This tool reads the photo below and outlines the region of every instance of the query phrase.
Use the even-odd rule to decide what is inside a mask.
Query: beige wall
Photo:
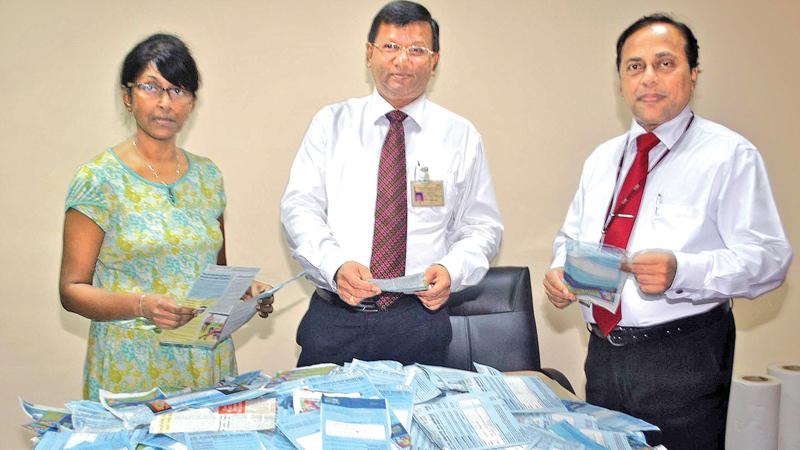
[[[0,224],[4,262],[0,271],[0,293],[6,318],[0,330],[0,436],[13,447],[25,446],[16,396],[52,406],[79,397],[88,320],[61,310],[57,294],[63,199],[72,173],[80,163],[133,133],[115,86],[121,61],[133,44],[154,31],[169,31],[181,35],[193,50],[204,80],[197,109],[181,137],[182,146],[215,160],[226,175],[228,259],[231,264],[261,266],[263,280],[275,282],[299,270],[287,252],[278,222],[278,204],[295,151],[312,115],[322,106],[349,97],[369,94],[371,85],[364,63],[364,43],[369,22],[383,1],[137,1],[133,2],[0,0],[0,197],[5,215]],[[428,0],[426,4],[441,24],[443,57],[429,97],[473,121],[483,134],[506,227],[504,244],[494,264],[531,266],[543,365],[561,368],[581,390],[586,336],[577,307],[558,312],[545,301],[540,279],[550,259],[550,246],[576,186],[581,163],[596,144],[625,130],[631,118],[618,98],[613,59],[617,34],[638,16],[662,9],[665,3],[650,1],[531,1]],[[799,116],[800,92],[797,88],[800,3],[793,0],[767,2],[682,0],[669,2],[668,11],[689,22],[699,36],[701,72],[695,103],[696,112],[741,132],[761,148],[789,239],[798,245],[800,166],[793,139]],[[735,310],[739,328],[736,370],[761,372],[769,362],[800,359],[800,296],[797,264],[782,287],[754,302],[736,301]],[[306,284],[289,287],[277,298],[277,312],[267,321],[257,321],[236,335],[240,370],[291,368],[298,352],[293,335],[312,288]]]

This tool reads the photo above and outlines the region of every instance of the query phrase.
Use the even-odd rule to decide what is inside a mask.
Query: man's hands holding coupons
[[[444,266],[437,264],[431,265],[425,272],[391,279],[374,279],[369,269],[363,265],[353,261],[348,261],[341,266],[337,272],[335,277],[338,289],[338,294],[342,301],[352,306],[359,304],[364,299],[378,295],[382,292],[397,292],[407,294],[415,294],[426,308],[433,311],[437,310],[443,306],[449,298],[451,282],[449,273]]]
[[[675,255],[670,251],[651,250],[635,254],[630,260],[621,264],[620,269],[633,275],[642,293],[648,295],[659,295],[667,291],[672,285],[677,269],[677,263]],[[564,267],[550,269],[546,274],[543,283],[547,296],[551,303],[558,308],[563,308],[578,300],[564,281]]]

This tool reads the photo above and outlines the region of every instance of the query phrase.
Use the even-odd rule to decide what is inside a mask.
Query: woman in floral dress
[[[176,147],[176,136],[193,110],[199,85],[199,74],[194,60],[185,44],[175,36],[158,34],[146,39],[131,50],[124,61],[121,77],[122,100],[136,121],[136,131],[133,137],[105,151],[79,168],[70,186],[65,205],[64,241],[60,280],[60,296],[64,309],[91,319],[84,373],[84,398],[97,400],[99,388],[114,392],[147,391],[157,386],[166,391],[209,386],[237,372],[233,343],[229,338],[212,349],[187,346],[161,345],[158,340],[159,330],[181,327],[195,316],[195,310],[180,305],[175,301],[187,294],[193,281],[208,263],[225,264],[223,213],[226,202],[221,172],[211,160]],[[259,307],[262,317],[271,312],[271,304]]]

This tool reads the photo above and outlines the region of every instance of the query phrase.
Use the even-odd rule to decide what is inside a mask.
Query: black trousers
[[[355,358],[366,361],[385,360],[399,361],[405,365],[415,363],[442,365],[452,336],[452,330],[446,307],[434,312],[427,310],[415,296],[402,296],[388,311],[374,312],[360,312],[347,308],[345,303],[339,300],[329,303],[314,293],[307,311],[299,325],[296,340],[302,349],[297,365],[304,366],[322,363],[333,363],[341,365]]]
[[[625,412],[661,427],[661,442],[652,442],[652,436],[648,435],[650,445],[662,444],[671,450],[707,449],[723,449],[725,444],[725,430],[735,344],[735,324],[732,312],[728,311],[719,319],[690,333],[620,346],[614,346],[605,339],[591,334],[585,368],[587,380],[586,398],[589,403]]]

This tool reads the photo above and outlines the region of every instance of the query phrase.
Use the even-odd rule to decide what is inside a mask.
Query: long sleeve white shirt
[[[632,275],[627,279],[622,292],[622,326],[649,326],[704,312],[733,297],[753,298],[779,286],[785,278],[793,253],[784,233],[773,197],[763,160],[754,145],[740,135],[720,125],[697,116],[691,122],[692,113],[688,106],[678,116],[653,130],[661,142],[649,154],[651,167],[634,227],[628,245],[629,253],[658,249],[673,251],[677,261],[677,270],[671,287],[662,295],[642,295]],[[629,131],[600,145],[586,160],[578,188],[559,234],[555,240],[552,267],[564,267],[567,238],[599,243],[609,203],[621,184],[635,156],[636,137],[647,132],[634,120]],[[594,322],[590,308],[582,306],[585,321]],[[672,149],[659,164],[654,165],[668,149]]]
[[[315,115],[297,153],[281,203],[281,220],[293,255],[319,287],[336,292],[335,273],[344,262],[352,260],[369,267],[372,245],[379,159],[389,125],[385,114],[395,109],[375,91],[371,96],[347,100],[324,108]],[[456,291],[479,282],[488,269],[490,261],[499,249],[503,228],[480,135],[470,122],[426,99],[424,95],[402,109],[409,117],[404,121],[407,180],[420,179],[422,168],[426,168],[431,181],[442,180],[444,187],[444,206],[413,207],[408,197],[408,212],[406,274],[422,272],[433,263],[443,264],[451,275],[451,290]]]

